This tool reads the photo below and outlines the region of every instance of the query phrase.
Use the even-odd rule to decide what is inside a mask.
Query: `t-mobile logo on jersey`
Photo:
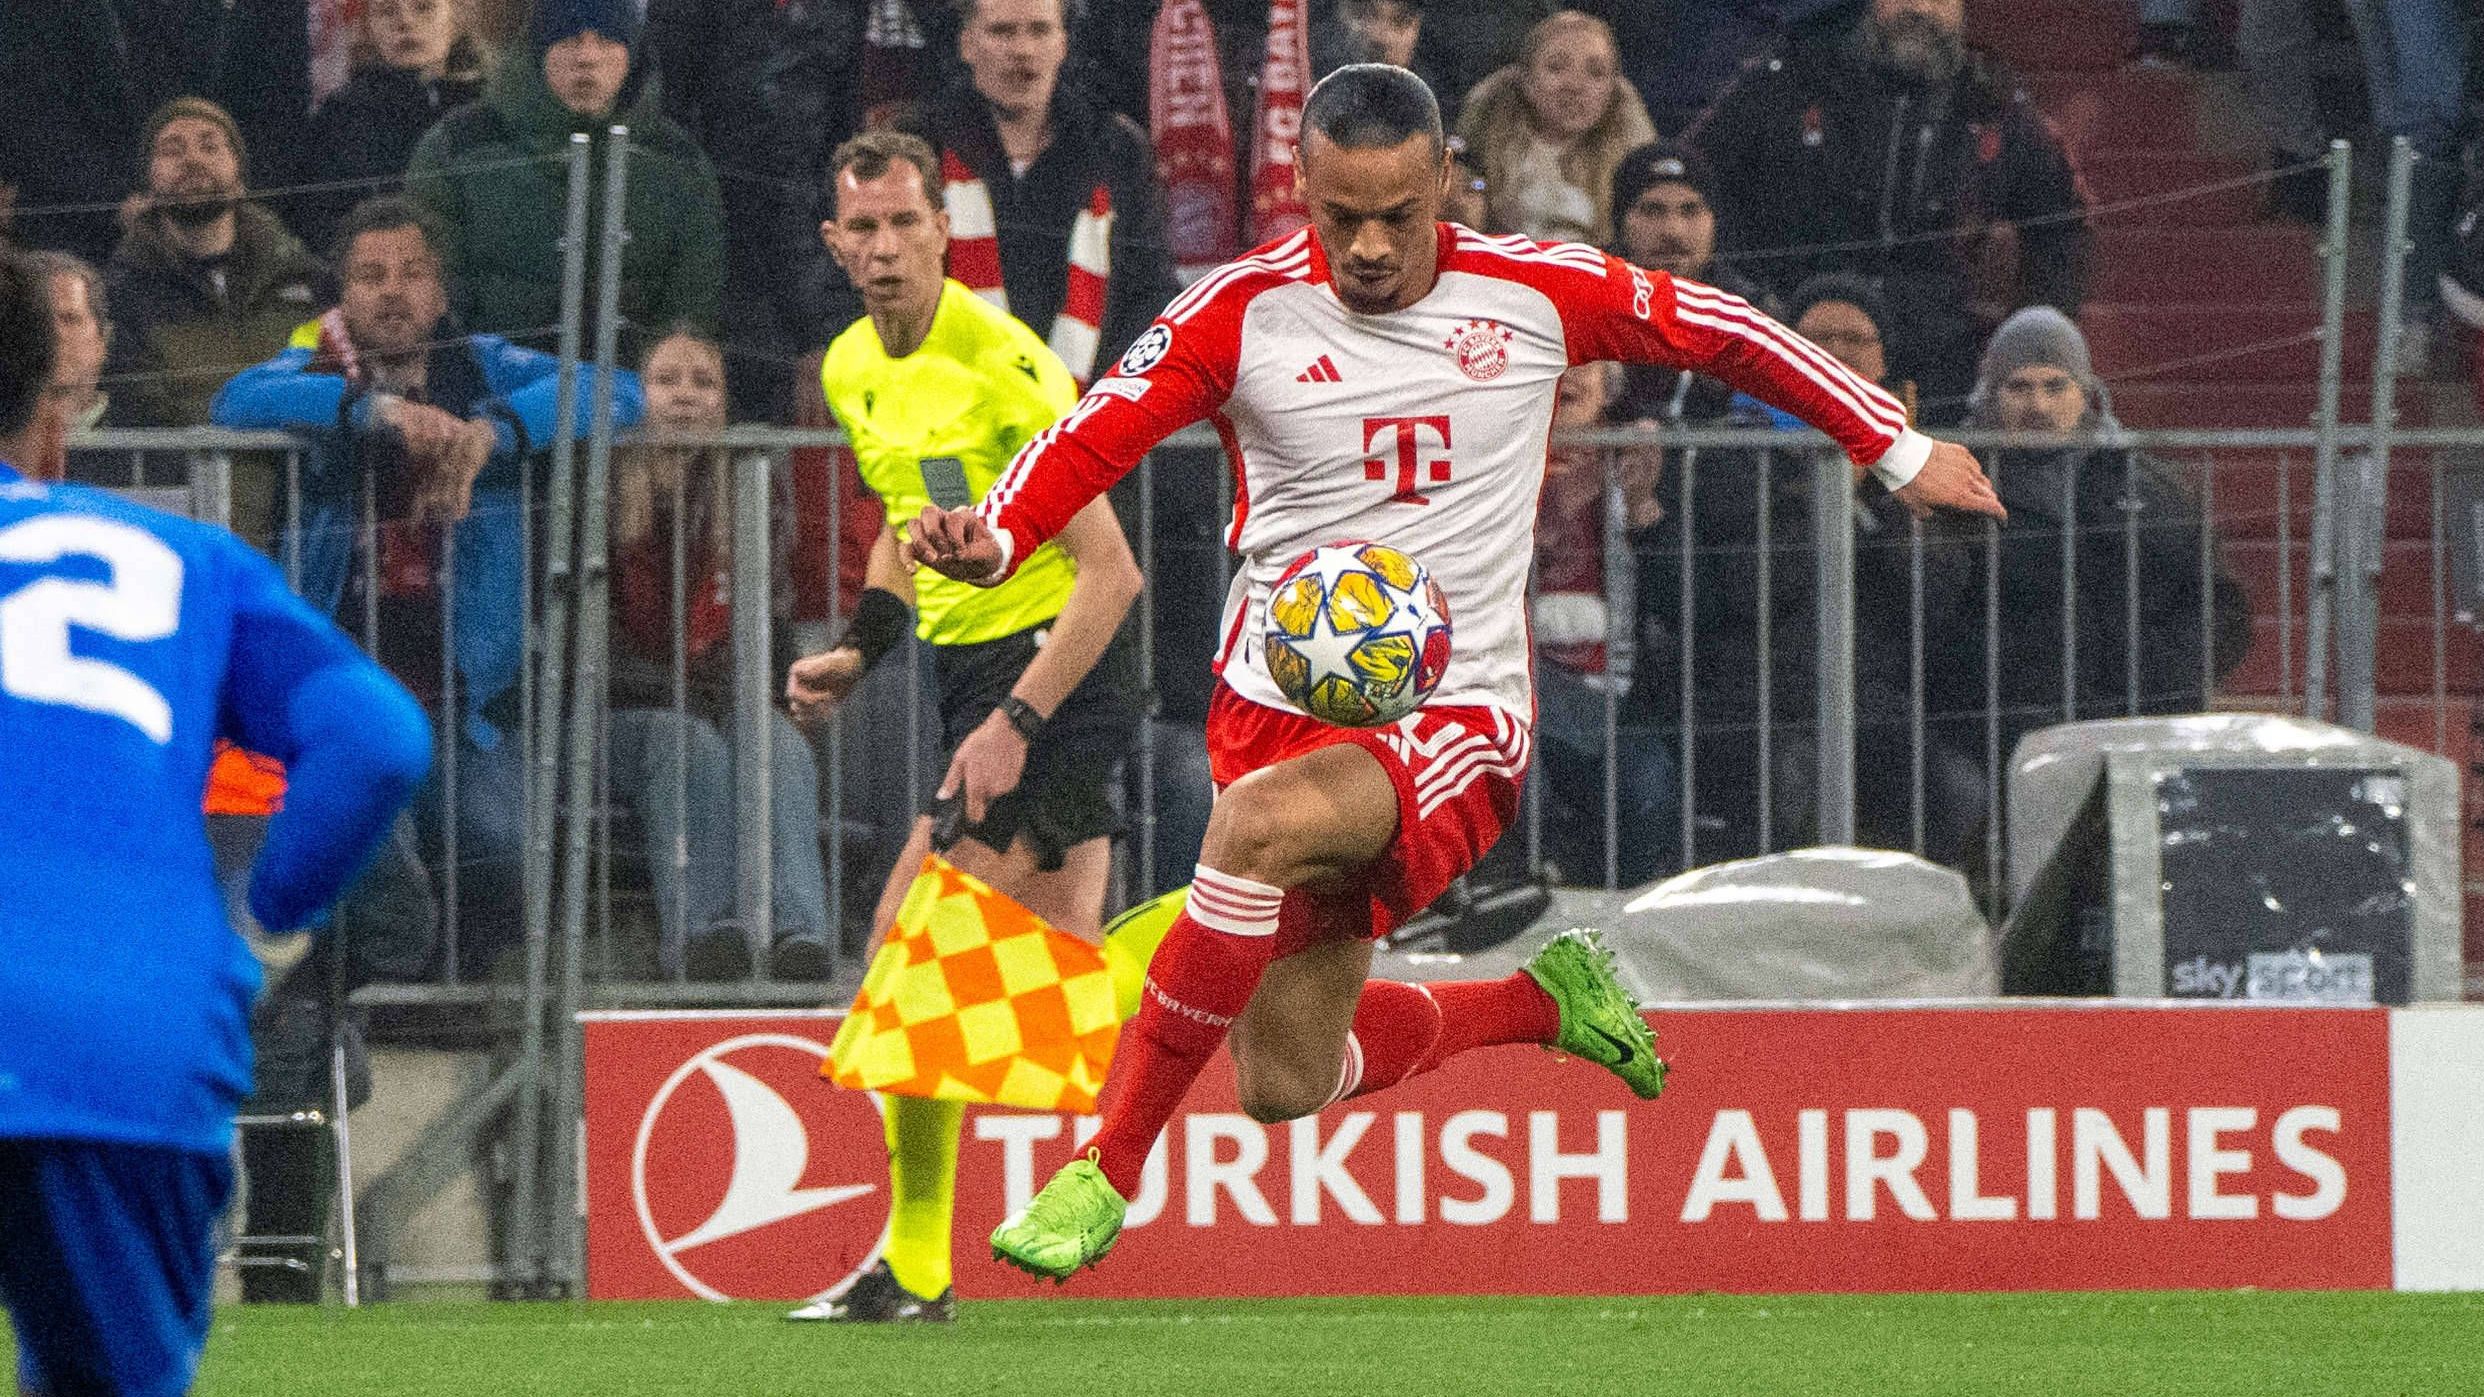
[[[1441,450],[1452,448],[1450,420],[1446,414],[1414,417],[1384,417],[1363,419],[1363,450],[1370,452],[1383,433],[1394,432],[1394,465],[1397,487],[1389,502],[1424,505],[1431,501],[1417,490],[1419,457],[1423,448],[1422,433],[1427,430],[1436,436]],[[1423,478],[1430,484],[1443,484],[1451,479],[1452,461],[1444,457],[1419,464]],[[1362,461],[1367,480],[1382,481],[1389,478],[1392,463],[1381,456]]]

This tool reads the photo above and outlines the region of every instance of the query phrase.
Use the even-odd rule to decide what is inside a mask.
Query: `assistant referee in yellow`
[[[864,595],[838,643],[791,666],[786,697],[797,722],[822,722],[913,623],[933,649],[947,773],[890,874],[875,915],[875,938],[885,935],[940,826],[956,838],[944,856],[1064,931],[1099,944],[1112,837],[1122,826],[1109,789],[1135,739],[1146,694],[1133,643],[1120,630],[1143,580],[1107,499],[1098,497],[1004,583],[986,590],[905,566],[896,531],[933,503],[948,509],[980,500],[1022,445],[1070,411],[1078,394],[1073,374],[1031,329],[944,275],[950,225],[937,200],[940,162],[927,142],[896,132],[872,132],[845,143],[830,161],[834,216],[821,227],[828,248],[859,290],[867,313],[834,340],[822,363],[822,390],[888,520],[870,552]],[[891,1165],[892,1236],[882,1261],[839,1296],[796,1311],[793,1318],[870,1322],[945,1320],[951,1314],[949,1233],[962,1107],[957,1102],[885,1097]]]

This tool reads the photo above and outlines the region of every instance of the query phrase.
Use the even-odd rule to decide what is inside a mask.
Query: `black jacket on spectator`
[[[309,108],[307,0],[13,0],[0,6],[0,179],[18,187],[16,237],[27,246],[65,248],[101,266],[121,236],[114,206],[141,183],[143,123],[160,104],[180,94],[207,97],[232,114],[253,157],[245,176],[255,188],[273,188],[291,179],[300,126]],[[73,212],[45,214],[33,210],[60,205],[80,206]]]
[[[1962,595],[1968,621],[1933,660],[1936,711],[1971,724],[1978,753],[1989,694],[1983,618],[1997,588],[2000,755],[2006,763],[2020,736],[2037,728],[2074,719],[2188,713],[2204,709],[2213,683],[2232,671],[2251,642],[2249,604],[2241,586],[2224,567],[2199,507],[2176,468],[2135,451],[2086,450],[1992,452],[1986,464],[2010,517],[1999,529],[1996,575],[1979,546]],[[2137,604],[2135,694],[2129,605],[2135,589]],[[2065,635],[2075,640],[2075,660],[2064,655]]]
[[[2018,225],[2019,274],[2011,305],[2051,304],[2074,316],[2085,294],[2091,245],[2084,190],[2059,139],[2009,72],[1971,50],[1959,75],[1943,86],[1902,85],[1864,57],[1859,25],[1791,36],[1774,57],[1751,65],[1689,134],[1716,173],[1721,215],[1745,241],[1738,266],[1782,295],[1816,272],[1844,270],[1879,279],[1896,318],[1891,373],[1922,385],[1928,422],[1954,422],[1962,415],[1983,333],[1975,308],[1974,267],[1994,223]]]
[[[1154,177],[1153,152],[1145,135],[1127,119],[1104,111],[1077,90],[1065,85],[1057,89],[1052,110],[1055,139],[1021,176],[1013,174],[986,102],[969,86],[951,88],[926,108],[928,135],[936,146],[954,153],[983,180],[991,195],[1004,283],[1011,313],[1044,337],[1068,295],[1068,237],[1098,184],[1108,187],[1114,211],[1107,296],[1096,363],[1099,378],[1180,290],[1166,238],[1162,193]]]
[[[1570,6],[1603,17],[1614,28],[1623,74],[1639,92],[1659,133],[1673,137],[1686,129],[1751,58],[1773,47],[1786,6],[1775,0],[1578,0]]]
[[[781,299],[777,310],[787,341],[787,360],[826,343],[864,313],[859,295],[819,242],[818,223],[830,213],[823,176],[831,153],[863,127],[862,73],[874,0],[783,0],[768,23],[776,38],[758,70],[701,57],[694,62],[715,65],[716,84],[746,94],[755,77],[785,154],[768,173],[784,182],[786,226],[777,245],[782,251],[756,270]],[[686,22],[705,11],[695,0],[651,5],[648,41],[668,73],[685,48],[714,47],[713,31]],[[944,74],[956,70],[956,14],[942,0],[912,0],[913,17],[925,40],[918,68]],[[729,250],[731,279],[745,278],[756,237],[746,235]],[[744,413],[778,418],[793,409],[780,398],[766,406],[746,405]],[[702,98],[697,119],[684,122],[706,139],[714,124]],[[771,7],[765,1],[735,0],[726,8],[736,15]],[[736,152],[713,157],[738,170],[744,154]],[[728,215],[733,218],[732,185],[744,181],[727,174]]]
[[[1634,718],[1675,734],[1676,755],[1689,758],[1698,825],[1694,862],[1709,862],[1809,844],[1814,840],[1818,659],[1812,450],[1706,452],[1688,473],[1672,458],[1657,491],[1665,518],[1638,533],[1640,638],[1630,709]],[[1912,775],[1917,759],[1909,724],[1915,690],[1912,603],[1916,566],[1908,513],[1876,482],[1867,481],[1849,497],[1855,532],[1855,665],[1857,817],[1866,843],[1903,848],[1912,844]],[[1938,646],[1975,617],[1965,585],[1972,562],[1967,542],[1943,525],[1926,526],[1921,557],[1926,675],[1940,662]],[[1926,853],[1940,862],[1960,859],[1981,814],[1974,774],[1930,733],[1921,759],[1926,767]],[[1762,840],[1758,805],[1763,720],[1769,732],[1770,829]],[[1691,695],[1692,734],[1680,737],[1685,684]]]
[[[856,132],[852,77],[861,50],[863,5],[851,0],[649,0],[643,44],[662,80],[663,111],[694,137],[715,169],[722,203],[725,246],[724,317],[728,374],[737,416],[782,421],[784,364],[829,332],[815,299],[803,295],[813,263],[824,262],[818,231],[821,208],[820,176],[830,150]]]
[[[413,150],[423,135],[446,114],[479,97],[485,84],[479,72],[430,80],[415,72],[371,66],[360,71],[327,98],[312,118],[302,146],[305,153],[301,168],[305,183],[349,186],[311,191],[288,200],[280,211],[309,246],[328,252],[336,229],[350,209],[365,199],[401,190]]]

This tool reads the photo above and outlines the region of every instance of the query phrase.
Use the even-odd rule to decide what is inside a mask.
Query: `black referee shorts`
[[[1002,852],[1023,835],[1044,870],[1059,869],[1068,850],[1086,841],[1120,835],[1126,829],[1114,794],[1124,759],[1133,747],[1146,702],[1146,686],[1130,631],[1118,633],[1083,681],[1055,711],[1030,746],[1019,786],[991,804],[982,823],[959,826],[959,833]],[[995,711],[1033,660],[1050,623],[987,642],[934,646],[944,761]]]

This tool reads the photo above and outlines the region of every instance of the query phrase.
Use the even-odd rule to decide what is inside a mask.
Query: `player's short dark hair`
[[[1438,101],[1425,82],[1413,72],[1390,64],[1361,63],[1341,66],[1316,85],[1307,98],[1302,118],[1305,131],[1315,131],[1332,143],[1348,149],[1382,149],[1396,147],[1412,137],[1425,135],[1435,156],[1443,150],[1445,135]]]
[[[831,156],[827,173],[827,203],[833,215],[836,188],[842,176],[850,169],[858,182],[879,179],[898,163],[912,164],[920,171],[925,195],[935,208],[941,207],[943,185],[940,159],[931,145],[920,137],[894,130],[875,130],[858,135],[841,144]]]
[[[421,233],[427,246],[436,256],[441,246],[443,230],[437,218],[421,204],[402,194],[388,194],[365,199],[354,206],[339,224],[332,248],[332,265],[341,278],[357,239],[365,234],[413,227]]]
[[[51,387],[57,354],[57,339],[53,319],[49,276],[21,254],[0,248],[0,437],[14,437],[25,431],[33,421]]]

